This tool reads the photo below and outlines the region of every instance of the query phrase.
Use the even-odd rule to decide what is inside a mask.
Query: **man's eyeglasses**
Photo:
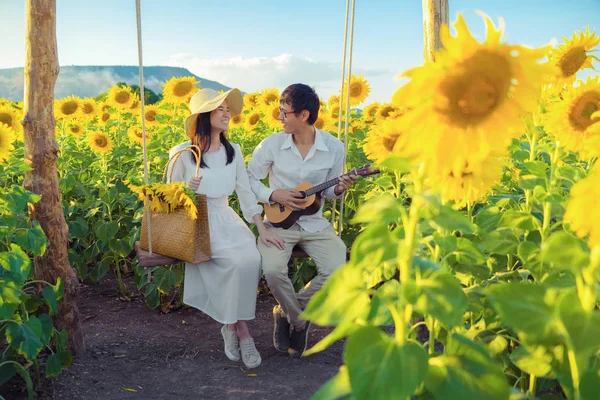
[[[281,117],[282,115],[286,120],[287,118],[289,113],[294,113],[296,112],[292,110],[288,111],[287,111],[282,108],[279,108],[280,112],[279,116]]]

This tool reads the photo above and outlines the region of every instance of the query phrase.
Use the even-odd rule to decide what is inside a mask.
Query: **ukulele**
[[[321,192],[330,187],[339,184],[339,178],[335,178],[316,186],[309,182],[301,182],[295,189],[301,193],[303,196],[299,203],[306,208],[300,210],[294,211],[279,203],[269,204],[264,204],[265,213],[268,220],[274,227],[279,227],[287,229],[294,225],[300,216],[305,215],[310,215],[314,214],[321,208],[322,202],[322,197]],[[380,172],[379,170],[373,170],[367,165],[361,168],[352,170],[345,175],[367,176],[376,174]]]

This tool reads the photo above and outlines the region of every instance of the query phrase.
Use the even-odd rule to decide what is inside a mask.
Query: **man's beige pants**
[[[258,248],[262,258],[262,269],[270,289],[276,299],[288,317],[291,325],[300,328],[305,324],[305,320],[299,320],[298,316],[303,310],[314,293],[320,289],[330,274],[346,262],[346,247],[330,225],[319,232],[308,232],[302,229],[299,225],[295,224],[290,229],[274,228],[269,229],[280,235],[286,243],[284,250],[279,249],[272,244],[269,248],[259,241]],[[292,283],[288,276],[288,264],[293,248],[297,245],[303,249],[316,263],[318,273],[300,292],[296,294]]]

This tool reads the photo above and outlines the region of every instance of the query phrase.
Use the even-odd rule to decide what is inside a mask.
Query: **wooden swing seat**
[[[146,268],[150,268],[155,266],[176,264],[180,262],[180,260],[155,253],[151,255],[148,251],[140,248],[140,242],[136,240],[135,245],[135,251],[136,251],[140,266]],[[295,246],[292,252],[292,258],[310,258],[306,252],[299,247]],[[349,260],[350,254],[350,248],[346,248],[346,260]]]

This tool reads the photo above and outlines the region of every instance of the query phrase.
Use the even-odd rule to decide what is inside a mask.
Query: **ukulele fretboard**
[[[330,180],[306,190],[305,193],[307,197],[317,193],[321,192],[326,189],[339,183],[339,178],[335,178],[331,180]],[[352,171],[346,174],[347,175],[356,175],[356,171]]]

